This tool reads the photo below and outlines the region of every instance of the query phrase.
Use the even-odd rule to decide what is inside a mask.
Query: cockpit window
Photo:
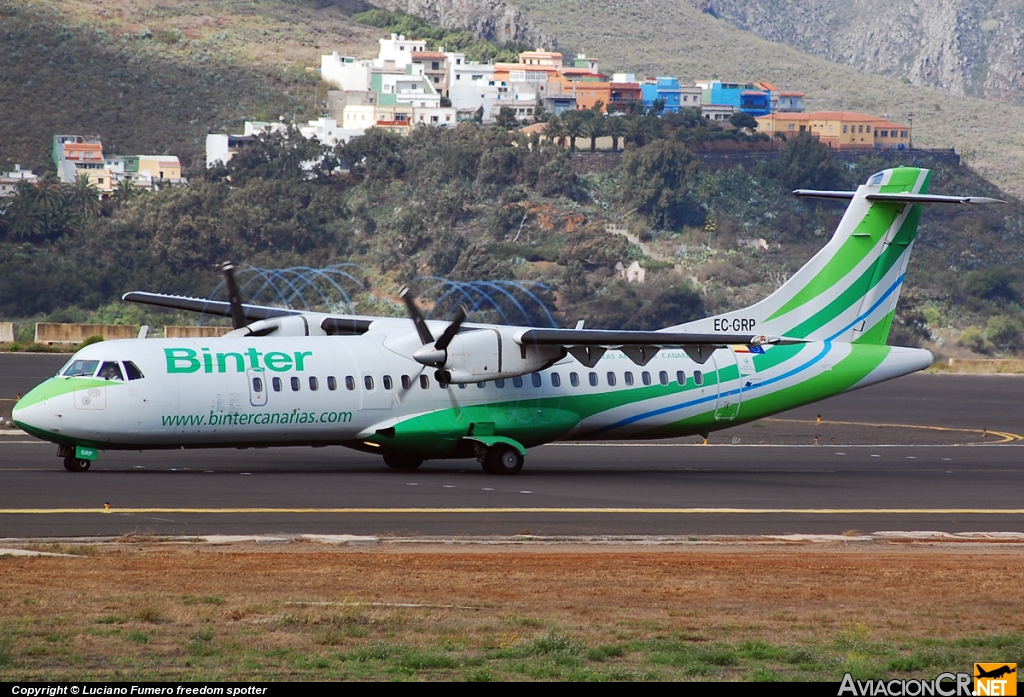
[[[99,365],[99,360],[74,360],[71,364],[62,374],[66,377],[71,377],[86,376],[90,377],[94,375]]]
[[[132,361],[125,361],[124,364],[125,370],[128,380],[136,380],[143,379],[144,376],[137,366]]]
[[[97,377],[101,379],[123,381],[123,375],[120,367],[117,362],[104,362],[101,367]]]

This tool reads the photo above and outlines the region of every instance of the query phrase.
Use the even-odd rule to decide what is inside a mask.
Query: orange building
[[[908,126],[897,124],[882,118],[854,112],[825,111],[808,113],[775,113],[757,117],[758,131],[774,137],[778,132],[790,137],[806,131],[833,149],[907,149],[910,144],[910,130]]]
[[[607,82],[590,79],[584,79],[574,80],[561,73],[548,80],[546,87],[546,97],[556,97],[566,95],[575,97],[577,109],[593,109],[599,101],[604,107],[606,111],[609,106],[623,105],[629,102],[642,100],[641,88],[639,83],[625,83]]]

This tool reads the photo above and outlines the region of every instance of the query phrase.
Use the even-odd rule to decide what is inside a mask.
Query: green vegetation
[[[157,619],[100,617],[90,626],[78,627],[66,618],[10,622],[0,632],[0,678],[102,680],[125,674],[137,680],[157,680],[175,674],[193,680],[351,680],[366,679],[495,681],[499,680],[643,681],[708,680],[779,681],[839,681],[847,671],[858,680],[886,678],[933,678],[941,672],[971,664],[981,651],[994,652],[1009,661],[1024,659],[1024,636],[1017,634],[967,636],[957,639],[935,639],[912,636],[877,639],[863,627],[855,626],[831,633],[829,638],[790,643],[725,637],[729,632],[709,627],[707,635],[602,627],[590,627],[591,634],[608,636],[606,641],[580,639],[553,626],[504,632],[498,627],[467,635],[457,620],[436,621],[397,614],[376,620],[358,615],[311,618],[301,615],[220,632],[211,618],[183,630]],[[83,660],[80,646],[106,650],[109,661]]]
[[[965,168],[932,161],[923,152],[838,158],[813,140],[797,137],[761,153],[765,138],[725,129],[687,113],[663,118],[641,113],[611,116],[576,112],[549,120],[548,138],[467,122],[451,130],[422,128],[406,138],[380,129],[332,151],[291,131],[262,137],[225,166],[195,172],[189,186],[108,201],[98,212],[73,208],[73,188],[58,189],[64,211],[40,233],[26,236],[16,216],[0,218],[0,313],[24,320],[70,321],[163,325],[170,322],[161,311],[125,305],[116,298],[129,289],[149,289],[206,297],[219,280],[214,263],[230,258],[268,267],[356,262],[360,281],[347,289],[358,312],[400,314],[400,308],[381,300],[415,277],[439,276],[461,281],[507,279],[542,283],[537,290],[564,325],[584,316],[590,326],[653,329],[747,304],[769,293],[821,246],[836,226],[843,204],[803,201],[789,195],[793,187],[854,188],[875,171],[904,162],[935,168],[933,191],[998,195],[992,186]],[[1020,329],[1024,313],[1017,290],[1024,216],[1016,203],[992,209],[932,207],[924,219],[892,341],[919,345],[939,330],[985,327],[980,343],[969,334],[961,343],[977,351],[1008,355],[1024,347]],[[623,155],[571,152],[572,134],[595,122],[623,125]],[[27,185],[7,205],[34,217],[54,184],[49,178],[38,187]],[[726,143],[744,158],[724,166],[702,152],[707,143]],[[629,284],[614,271],[636,259],[649,271],[645,285]],[[607,229],[624,226],[643,247]],[[758,251],[742,241],[759,238],[768,246]],[[18,332],[19,345],[31,338]]]

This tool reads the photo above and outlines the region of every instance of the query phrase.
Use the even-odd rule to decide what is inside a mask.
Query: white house
[[[14,171],[0,173],[0,197],[13,196],[19,183],[24,182],[35,184],[39,179],[38,175],[34,174],[31,170],[22,169],[20,164],[16,164]]]
[[[344,91],[368,91],[370,87],[370,77],[372,70],[372,61],[362,60],[347,56],[340,56],[337,51],[331,54],[321,56],[321,76],[324,81]]]

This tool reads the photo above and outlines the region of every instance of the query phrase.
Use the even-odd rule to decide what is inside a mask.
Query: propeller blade
[[[456,315],[451,324],[445,330],[435,344],[435,348],[440,351],[445,351],[452,340],[459,330],[467,315],[467,308],[462,304],[456,311]]]
[[[227,290],[229,298],[230,313],[233,328],[238,329],[244,327],[248,324],[242,305],[240,291],[235,279],[234,272],[236,265],[230,261],[222,262],[221,268],[225,277]]]
[[[434,339],[429,330],[422,315],[415,303],[415,300],[408,286],[401,288],[399,296],[403,301],[406,306],[408,315],[413,322],[420,339],[424,345],[433,343]]]

